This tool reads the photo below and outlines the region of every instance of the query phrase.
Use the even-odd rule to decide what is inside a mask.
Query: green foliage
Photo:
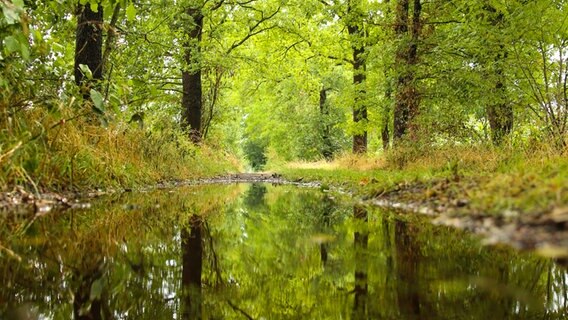
[[[104,126],[123,129],[135,123],[149,136],[157,136],[162,127],[177,128],[181,120],[181,70],[201,70],[203,91],[203,124],[206,143],[221,151],[239,155],[248,154],[255,168],[264,162],[262,154],[281,160],[317,160],[351,150],[351,135],[369,132],[369,152],[382,152],[382,134],[392,132],[396,91],[401,75],[412,73],[415,78],[413,85],[420,100],[415,135],[408,143],[424,149],[444,146],[490,144],[492,135],[488,112],[495,106],[511,107],[514,112],[513,132],[505,139],[506,145],[522,149],[534,142],[550,141],[561,152],[565,150],[568,124],[565,90],[566,61],[565,2],[533,1],[424,1],[420,18],[422,27],[416,39],[395,34],[392,24],[399,1],[333,1],[261,0],[248,3],[217,1],[190,2],[105,0],[80,2],[104,11],[104,80],[89,92],[92,105],[86,102],[73,81],[74,42],[76,23],[74,1],[18,1],[1,1],[0,32],[0,105],[2,138],[0,155],[10,155],[24,145],[30,153],[49,149],[27,146],[46,142],[43,137],[63,126],[54,124],[72,118],[81,124],[99,122]],[[185,10],[191,4],[200,4],[204,20],[203,34],[199,52],[188,65],[184,46],[193,22]],[[354,86],[354,48],[364,48],[365,82]],[[414,41],[417,46],[417,63],[410,66],[397,65],[396,54]],[[21,168],[36,172],[41,155],[29,155],[19,168],[5,169],[22,178]],[[367,106],[368,120],[353,122],[352,109]],[[325,103],[320,106],[320,92],[327,92]],[[348,26],[363,31],[350,34]]]
[[[262,170],[266,164],[267,160],[266,152],[267,152],[266,148],[267,144],[266,142],[251,140],[246,140],[244,147],[244,154],[249,163],[253,170]]]

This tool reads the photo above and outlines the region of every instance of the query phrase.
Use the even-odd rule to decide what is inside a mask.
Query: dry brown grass
[[[346,169],[362,171],[366,171],[377,170],[386,168],[387,164],[383,156],[369,155],[356,155],[348,153],[344,153],[336,158],[332,161],[321,160],[313,162],[297,161],[288,163],[284,166],[291,169],[318,169],[327,170]]]

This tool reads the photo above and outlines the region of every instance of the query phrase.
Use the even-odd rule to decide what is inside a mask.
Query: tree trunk
[[[495,89],[497,95],[500,101],[494,104],[490,104],[487,108],[487,116],[490,124],[492,140],[495,145],[501,145],[505,137],[512,131],[513,125],[513,120],[514,116],[512,106],[505,101],[506,89],[502,75],[503,71],[499,68],[496,73],[499,78],[496,82]]]
[[[389,127],[390,127],[391,113],[392,104],[391,103],[393,91],[393,83],[391,80],[389,73],[389,66],[385,66],[383,70],[384,77],[387,82],[385,93],[385,100],[386,102],[383,106],[382,126],[381,133],[381,138],[382,146],[384,151],[388,150],[390,145],[390,135],[391,135]],[[391,11],[389,6],[390,0],[384,0],[384,2],[387,6],[386,17],[390,16]]]
[[[366,122],[368,117],[367,112],[367,108],[365,104],[365,91],[363,87],[366,77],[366,70],[364,36],[363,31],[360,25],[363,21],[361,14],[359,11],[358,4],[354,4],[349,2],[348,12],[350,16],[350,20],[347,26],[348,32],[351,38],[351,44],[353,52],[353,84],[355,88],[355,103],[353,109],[353,120],[356,125],[360,122]],[[354,134],[353,139],[353,146],[352,151],[359,154],[367,152],[367,132],[365,128],[364,132]]]
[[[101,67],[103,74],[106,74],[106,79],[110,79],[110,74],[109,76],[108,69],[109,61],[111,53],[114,48],[115,44],[115,40],[117,32],[116,31],[116,25],[118,21],[121,10],[121,4],[117,3],[114,8],[112,17],[108,26],[106,41],[104,45],[104,49],[102,59],[102,67]]]
[[[397,51],[395,61],[395,69],[398,75],[397,79],[395,97],[394,122],[394,138],[395,142],[402,140],[405,135],[412,135],[416,134],[416,124],[414,124],[414,120],[418,112],[420,101],[419,93],[417,87],[414,67],[418,64],[418,41],[420,36],[421,28],[420,16],[422,7],[420,0],[414,0],[413,5],[413,13],[412,22],[409,35],[409,0],[399,0],[397,5],[396,14],[396,19],[394,27],[397,38],[402,42]],[[409,41],[405,41],[405,37],[409,37]]]
[[[323,145],[322,150],[322,154],[325,159],[329,160],[332,158],[333,154],[331,139],[331,130],[329,122],[329,107],[327,103],[327,92],[329,89],[323,87],[320,91],[320,101],[319,103],[321,120],[323,124],[322,133],[322,141]]]
[[[356,89],[355,105],[353,111],[353,120],[356,124],[362,121],[367,121],[368,117],[367,108],[364,104],[364,100],[365,90],[360,88],[364,83],[366,79],[365,70],[365,64],[361,57],[364,53],[364,49],[356,49],[354,52],[355,63],[354,64],[354,69],[353,84],[355,85]],[[353,137],[353,153],[367,153],[367,131],[366,129],[361,133],[356,133]]]
[[[199,8],[189,8],[186,13],[192,18],[193,22],[187,33],[188,39],[184,49],[184,59],[185,64],[182,74],[182,82],[183,88],[182,103],[184,127],[189,130],[190,139],[195,143],[201,142],[202,132],[201,124],[202,120],[202,87],[200,54],[203,24],[203,14]]]
[[[103,8],[99,3],[97,12],[91,10],[91,5],[78,5],[77,17],[76,40],[74,70],[75,82],[80,88],[82,94],[85,99],[90,98],[90,90],[97,85],[103,77],[103,57],[102,53],[103,43]],[[86,79],[86,75],[81,70],[80,65],[87,65],[92,73],[92,79]]]
[[[507,53],[505,47],[501,42],[498,47],[498,50],[492,63],[494,63],[495,67],[494,74],[496,78],[494,89],[496,99],[495,103],[490,103],[487,107],[486,111],[491,130],[492,141],[496,145],[500,145],[508,134],[512,131],[514,119],[514,115],[512,105],[507,101],[504,71],[503,65],[504,61],[507,57]],[[503,13],[497,13],[496,9],[489,5],[486,9],[490,14],[495,16],[490,18],[492,27],[496,28],[500,28],[503,23],[505,18]]]
[[[389,128],[391,109],[392,89],[392,85],[389,80],[385,93],[385,98],[386,102],[383,106],[382,127],[381,134],[382,146],[385,151],[389,149],[390,141],[390,132]],[[385,73],[385,79],[389,79],[386,71]]]

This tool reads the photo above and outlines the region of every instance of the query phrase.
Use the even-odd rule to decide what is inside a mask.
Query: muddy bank
[[[196,183],[254,183],[256,182],[261,183],[276,183],[280,184],[289,183],[291,182],[283,179],[281,175],[274,173],[236,173],[238,174],[233,174],[211,178],[205,179],[199,179]]]
[[[546,256],[561,259],[568,259],[568,207],[561,208],[556,207],[546,211],[529,213],[511,210],[497,214],[488,214],[471,207],[468,197],[463,194],[440,189],[434,193],[426,185],[415,184],[411,185],[398,186],[386,192],[378,192],[363,199],[364,204],[395,209],[401,212],[431,215],[433,224],[440,224],[466,230],[481,235],[487,244],[507,244],[519,249],[536,251]],[[48,213],[54,208],[83,208],[89,206],[92,199],[106,195],[133,191],[142,192],[157,189],[171,189],[187,185],[210,184],[255,183],[288,184],[306,187],[319,187],[327,189],[318,182],[305,182],[301,179],[290,181],[275,173],[240,173],[205,179],[180,181],[168,181],[134,190],[128,189],[117,190],[113,189],[70,193],[45,193],[35,194],[18,187],[10,192],[0,193],[0,213],[28,214],[33,213],[40,215]],[[330,192],[347,193],[356,198],[363,198],[356,191],[348,192],[333,186]]]
[[[0,192],[0,213],[19,212],[42,214],[49,213],[54,207],[63,208],[75,208],[88,207],[91,200],[102,196],[128,192],[143,192],[158,189],[171,189],[184,186],[203,184],[256,183],[289,184],[307,187],[316,187],[320,186],[320,182],[304,182],[300,179],[295,181],[291,181],[284,179],[281,175],[274,173],[238,173],[209,178],[193,180],[176,180],[160,182],[154,185],[141,187],[134,189],[129,188],[119,189],[98,189],[81,192],[31,192],[19,186],[15,187],[10,191],[6,192]]]
[[[487,245],[506,244],[521,250],[534,250],[542,255],[564,261],[568,261],[568,206],[553,206],[539,212],[524,212],[520,210],[507,210],[497,213],[489,213],[472,206],[466,192],[455,192],[455,189],[447,188],[439,188],[432,190],[431,185],[415,184],[397,186],[390,191],[376,193],[364,202],[374,205],[398,210],[402,212],[412,212],[432,216],[432,223],[449,226],[469,231],[482,236]],[[448,181],[440,181],[438,185],[448,184]]]

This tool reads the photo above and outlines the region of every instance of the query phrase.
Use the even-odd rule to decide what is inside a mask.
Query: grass
[[[325,184],[340,186],[363,196],[387,196],[394,197],[398,200],[448,207],[458,207],[457,203],[468,204],[459,212],[487,214],[540,214],[568,204],[568,158],[545,146],[537,147],[533,146],[528,150],[517,148],[497,148],[482,146],[469,146],[467,147],[446,147],[422,149],[410,148],[393,151],[379,155],[344,155],[331,162],[322,161],[313,163],[296,162],[269,168],[292,180],[319,181]]]
[[[29,110],[22,110],[2,118],[0,136],[0,185],[3,192],[19,184],[35,191],[67,191],[100,188],[128,188],[155,183],[159,181],[190,179],[213,176],[240,169],[239,160],[215,147],[211,147],[205,144],[199,147],[194,146],[181,131],[164,121],[160,123],[160,129],[143,129],[134,124],[130,125],[118,122],[104,127],[97,120],[81,117],[65,122],[58,119],[74,118],[71,112],[56,115],[49,113],[42,108],[36,108]]]

